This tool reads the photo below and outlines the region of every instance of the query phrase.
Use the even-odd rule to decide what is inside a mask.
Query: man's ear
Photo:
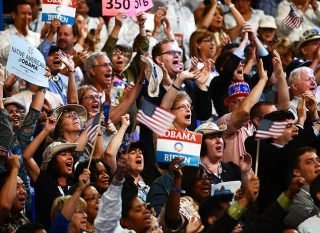
[[[96,72],[95,71],[93,68],[94,67],[90,68],[90,70],[89,71],[92,76],[94,76]]]
[[[299,170],[295,169],[293,171],[293,175],[297,177],[300,177],[301,175]]]
[[[16,12],[12,11],[11,15],[13,19],[14,21],[16,17]]]
[[[301,49],[300,47],[300,51],[302,55],[305,55],[307,52],[305,48],[306,47],[302,47]]]
[[[320,192],[317,192],[316,195],[317,200],[320,201]]]
[[[162,60],[160,56],[156,56],[156,58],[155,59],[157,64],[161,64],[162,62]]]
[[[214,222],[218,219],[214,216],[209,216],[207,219],[208,224],[210,225],[214,224]]]

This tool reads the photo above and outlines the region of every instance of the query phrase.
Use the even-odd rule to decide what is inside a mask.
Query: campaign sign
[[[105,16],[114,16],[119,12],[120,12],[124,13],[129,16],[136,16],[136,14],[140,12],[145,11],[153,7],[153,3],[152,0],[102,0],[102,14]]]
[[[59,19],[61,23],[73,25],[76,11],[76,4],[77,0],[43,0],[42,9],[42,21],[51,21],[55,18]]]
[[[173,158],[178,157],[183,157],[184,159],[183,164],[190,166],[199,166],[200,157],[200,153],[202,138],[202,134],[199,134],[191,132],[179,130],[167,130],[164,136],[158,137],[157,142],[157,153],[156,158],[157,162],[170,163]]]
[[[241,181],[230,181],[226,182],[222,182],[218,184],[212,184],[211,187],[211,196],[222,195],[227,194],[231,194],[229,193],[235,194],[237,190],[241,187]]]
[[[48,79],[44,77],[46,65],[45,60],[43,56],[39,50],[23,39],[17,36],[13,36],[11,39],[11,45],[10,49],[7,63],[6,67],[7,71],[12,73],[28,82],[35,84],[42,87],[49,87]]]

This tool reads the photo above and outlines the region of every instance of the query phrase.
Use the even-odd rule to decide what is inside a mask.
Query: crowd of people
[[[320,159],[317,154],[320,149],[320,2],[316,0],[203,0],[153,0],[153,7],[145,12],[138,12],[135,17],[119,12],[114,16],[102,16],[102,1],[76,0],[75,25],[63,24],[58,17],[49,22],[41,22],[41,0],[14,0],[11,22],[0,34],[0,233],[82,233],[162,232],[253,233],[288,232],[314,233],[320,230]],[[170,163],[156,162],[157,134],[137,119],[137,113],[144,101],[168,111],[175,117],[170,129],[202,134],[199,166],[186,166],[183,157],[174,157]],[[40,50],[46,62],[46,72],[42,78],[48,80],[49,88],[38,86],[36,82],[29,82],[6,70],[11,43],[11,39],[15,34]],[[286,126],[272,137],[257,141],[255,135],[262,122],[281,122]],[[225,188],[213,193],[212,188],[221,182],[238,181],[242,185],[235,193]]]

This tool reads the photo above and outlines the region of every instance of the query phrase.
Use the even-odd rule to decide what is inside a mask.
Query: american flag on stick
[[[263,119],[260,123],[257,130],[255,135],[255,139],[258,140],[276,137],[278,137],[282,135],[286,127],[287,123],[288,122],[282,121],[273,121],[265,119]]]
[[[301,26],[303,19],[302,17],[298,16],[294,8],[290,5],[290,10],[288,15],[283,19],[283,23],[290,28],[299,28]]]
[[[171,125],[175,118],[175,115],[174,115],[167,111],[161,108],[154,105],[148,101],[144,99],[138,112],[137,117],[137,121],[143,124],[149,128],[155,133],[159,136],[163,136],[166,130],[170,128]]]
[[[92,143],[93,144],[97,135],[97,130],[100,130],[100,118],[103,116],[101,112],[100,112],[93,118],[87,121],[85,125],[85,131],[87,131],[88,137],[88,141]]]

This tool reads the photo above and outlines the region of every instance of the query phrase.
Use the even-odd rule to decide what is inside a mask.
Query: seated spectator
[[[312,200],[312,195],[310,190],[310,186],[316,179],[319,174],[320,170],[320,160],[317,154],[315,149],[306,146],[298,149],[293,153],[292,158],[290,162],[290,167],[294,177],[301,177],[305,179],[305,184],[301,188],[301,189],[298,193],[294,195],[292,204],[290,207],[288,215],[285,217],[284,221],[286,225],[293,228],[297,228],[299,224],[303,222],[309,218],[319,213],[319,206],[317,205],[315,200]]]
[[[318,231],[320,225],[319,224],[319,209],[315,214],[304,221],[299,225],[297,229],[300,231],[298,232],[304,233],[308,232],[309,233],[314,233]],[[319,208],[320,208],[320,195],[319,197],[320,191],[320,176],[318,175],[312,182],[310,185],[310,194],[315,205]],[[313,161],[319,165],[319,161],[317,160]]]
[[[16,232],[20,226],[30,222],[27,218],[22,212],[26,207],[27,195],[25,184],[22,180],[18,175],[19,170],[20,166],[19,157],[20,156],[14,155],[8,159],[8,171],[6,174],[2,173],[1,175],[0,192],[0,231],[4,233],[11,233]]]
[[[50,233],[82,233],[83,231],[87,231],[86,221],[87,219],[87,215],[85,211],[87,206],[85,201],[80,197],[84,190],[90,183],[90,172],[86,168],[79,177],[79,181],[78,186],[75,192],[70,196],[63,196],[57,197],[54,201],[52,205],[50,217],[52,222]]]

